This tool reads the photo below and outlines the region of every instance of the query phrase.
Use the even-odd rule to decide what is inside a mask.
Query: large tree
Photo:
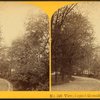
[[[77,4],[72,4],[74,5],[66,6],[60,9],[56,12],[55,13],[52,18],[52,51],[52,67],[54,70],[55,71],[59,70],[62,76],[62,80],[63,80],[65,75],[67,74],[70,79],[73,72],[73,66],[78,64],[81,60],[84,62],[84,59],[88,59],[91,58],[93,49],[92,47],[93,47],[92,41],[93,39],[93,31],[90,23],[87,18],[80,13],[81,12],[75,12],[77,11],[73,10],[76,5]],[[57,81],[57,74],[55,80]]]
[[[48,31],[48,17],[44,14],[40,14],[40,15],[36,17],[30,16],[29,17],[27,20],[27,22],[25,24],[25,34],[22,39],[19,39],[13,42],[12,46],[9,53],[10,54],[11,64],[10,66],[15,70],[13,73],[12,79],[16,82],[17,88],[19,84],[20,87],[21,85],[20,90],[48,90],[49,86],[48,87],[49,79],[49,72],[48,49],[48,44],[49,46],[48,40],[49,36]]]

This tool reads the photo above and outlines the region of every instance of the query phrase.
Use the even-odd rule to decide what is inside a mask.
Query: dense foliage
[[[9,50],[10,67],[11,71],[10,79],[11,81],[14,85],[15,89],[20,90],[48,90],[49,88],[49,69],[48,46],[49,45],[48,40],[49,37],[47,36],[49,35],[48,30],[48,17],[45,15],[42,14],[37,17],[29,16],[26,23],[25,24],[25,36],[24,34],[23,38],[19,38],[13,42],[12,46]]]
[[[52,71],[55,72],[60,72],[63,81],[66,74],[70,80],[72,75],[73,75],[76,70],[76,73],[78,69],[82,69],[82,63],[84,64],[84,68],[89,62],[86,63],[85,61],[89,61],[91,58],[93,54],[93,30],[91,25],[87,18],[88,17],[83,16],[80,12],[76,12],[74,9],[74,8],[76,5],[77,4],[72,4],[74,5],[66,6],[64,7],[55,12],[52,18]],[[55,75],[55,81],[57,81],[57,75]]]

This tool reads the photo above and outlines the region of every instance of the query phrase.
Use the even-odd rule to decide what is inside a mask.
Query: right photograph
[[[100,2],[92,2],[87,1],[89,2],[80,2],[69,5],[67,5],[57,10],[53,15],[51,21],[51,39],[52,37],[51,46],[51,84],[52,82],[51,90],[54,91],[100,91]]]

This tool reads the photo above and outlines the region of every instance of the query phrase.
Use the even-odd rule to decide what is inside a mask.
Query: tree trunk
[[[58,76],[56,71],[55,73],[55,82],[56,84],[58,80]]]
[[[62,67],[60,71],[61,76],[61,80],[64,81],[65,75],[65,69]]]
[[[61,76],[61,80],[64,81],[65,77],[65,75],[63,73]]]
[[[68,79],[71,80],[72,78],[72,73],[73,69],[72,71],[72,66],[70,66],[68,72]]]

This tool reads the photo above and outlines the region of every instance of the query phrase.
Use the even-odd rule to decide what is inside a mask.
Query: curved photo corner
[[[100,89],[100,27],[100,17],[99,19],[100,13],[100,3],[98,2],[79,2],[77,3],[65,6],[57,10],[53,15],[51,21],[51,39],[52,37],[51,46],[51,67],[52,71],[51,76],[51,81],[52,85],[51,88],[52,91],[99,91]]]
[[[42,10],[39,8],[35,6],[18,2],[0,2],[0,91],[49,91],[49,41],[49,22],[47,14]]]

